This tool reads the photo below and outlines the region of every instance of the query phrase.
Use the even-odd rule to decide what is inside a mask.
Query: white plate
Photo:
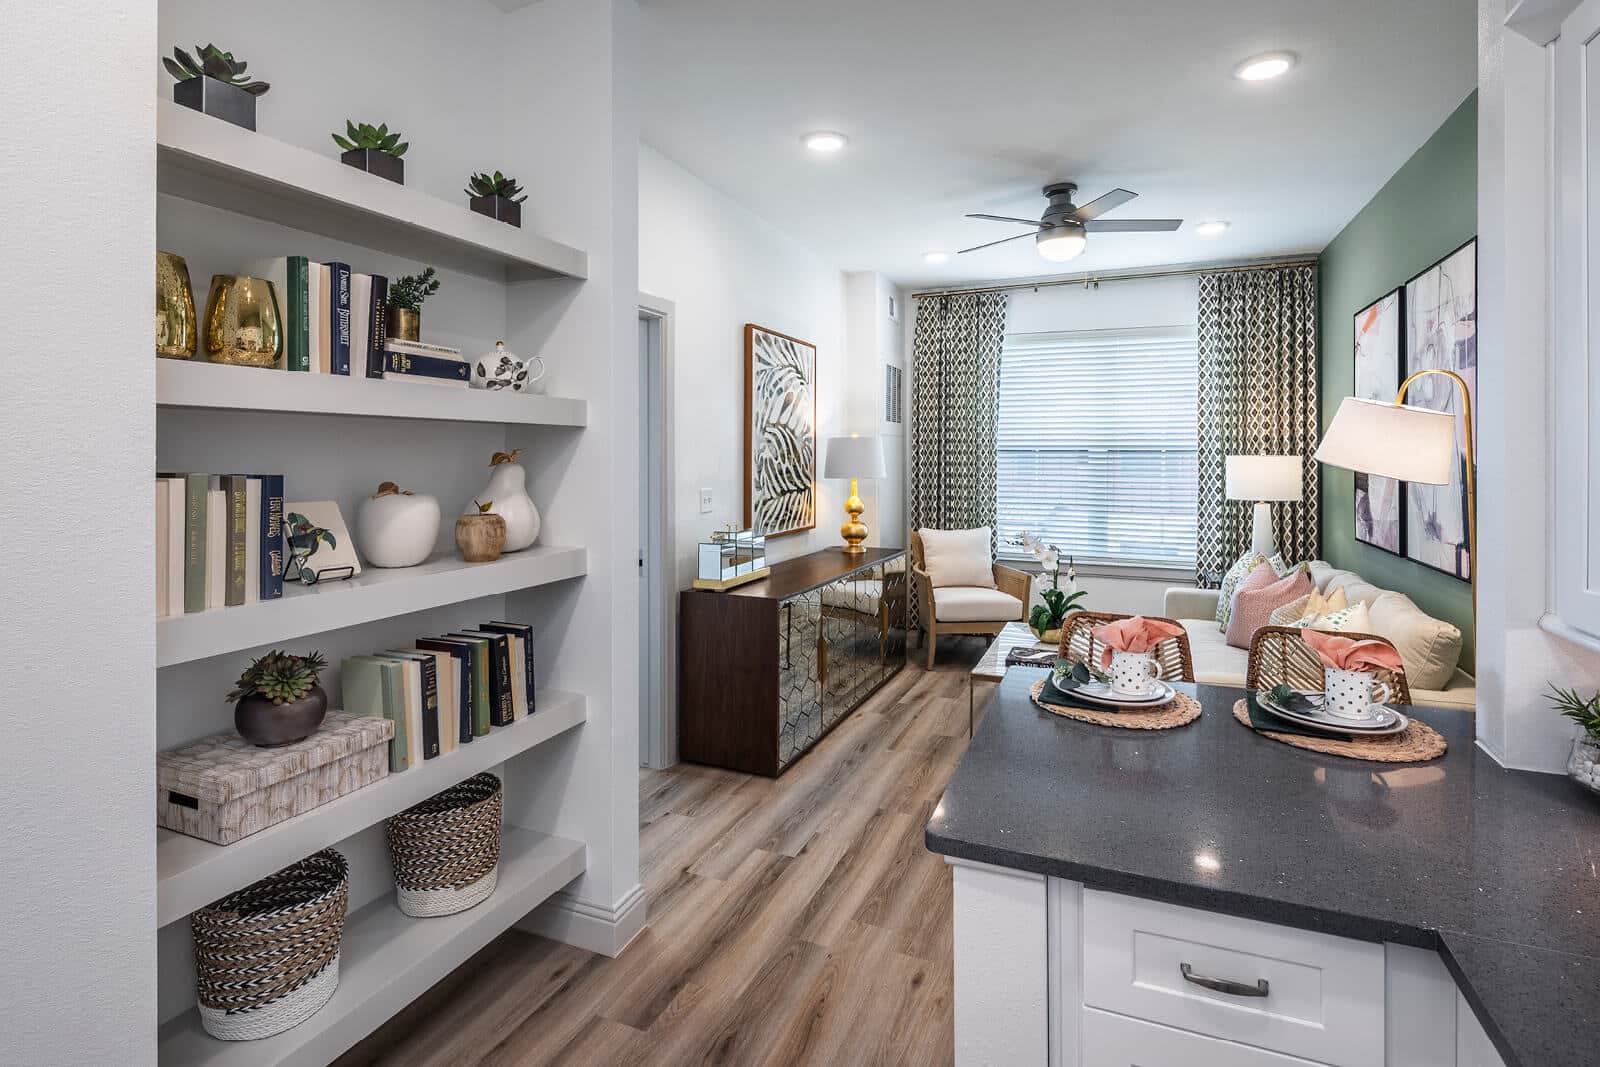
[[[1386,736],[1403,732],[1410,723],[1404,714],[1386,706],[1378,705],[1379,721],[1373,726],[1358,725],[1328,717],[1307,715],[1283,708],[1258,693],[1257,703],[1269,713],[1290,722],[1324,731],[1352,736]]]
[[[1116,694],[1107,683],[1091,681],[1067,692],[1089,702],[1114,707],[1133,707],[1156,706],[1170,702],[1176,695],[1175,690],[1166,683],[1158,680],[1153,683],[1154,687],[1150,693],[1136,696]]]

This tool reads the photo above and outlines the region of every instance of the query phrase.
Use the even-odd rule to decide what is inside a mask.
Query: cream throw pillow
[[[1359,602],[1341,610],[1321,615],[1308,627],[1320,631],[1366,633],[1373,633],[1369,610],[1364,603]]]
[[[948,531],[925,529],[920,530],[925,568],[934,587],[966,587],[995,588],[991,550],[991,529],[987,527],[966,530]]]
[[[1270,624],[1287,627],[1308,625],[1322,616],[1345,610],[1349,605],[1343,588],[1335,590],[1331,595],[1325,595],[1314,589],[1310,594],[1280,608],[1273,613]]]

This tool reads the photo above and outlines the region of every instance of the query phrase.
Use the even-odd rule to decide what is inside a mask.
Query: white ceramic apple
[[[491,461],[492,474],[487,486],[475,499],[489,506],[487,513],[501,515],[506,525],[505,552],[522,550],[534,544],[540,532],[541,520],[533,501],[526,491],[526,472],[515,460],[522,450],[517,448],[510,453],[496,452]],[[479,514],[479,509],[476,503],[469,503],[462,515]]]
[[[394,482],[383,482],[374,495],[362,501],[357,514],[357,544],[363,556],[374,566],[385,568],[403,568],[417,565],[427,559],[435,547],[441,522],[441,507],[434,497],[401,490]]]

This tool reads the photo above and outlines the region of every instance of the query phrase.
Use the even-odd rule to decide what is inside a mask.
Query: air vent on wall
[[[884,384],[884,422],[897,425],[902,423],[902,392],[903,368],[893,364],[886,364]]]

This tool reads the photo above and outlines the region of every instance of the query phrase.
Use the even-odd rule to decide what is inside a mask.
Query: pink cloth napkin
[[[1394,647],[1386,642],[1370,639],[1355,640],[1333,633],[1306,629],[1301,638],[1319,657],[1325,666],[1332,669],[1356,671],[1371,671],[1379,669],[1400,670],[1403,665],[1400,655]]]
[[[1093,629],[1092,636],[1106,646],[1102,656],[1102,668],[1109,666],[1113,653],[1117,651],[1139,653],[1151,651],[1164,639],[1182,635],[1185,630],[1173,623],[1135,616],[1102,625]]]

